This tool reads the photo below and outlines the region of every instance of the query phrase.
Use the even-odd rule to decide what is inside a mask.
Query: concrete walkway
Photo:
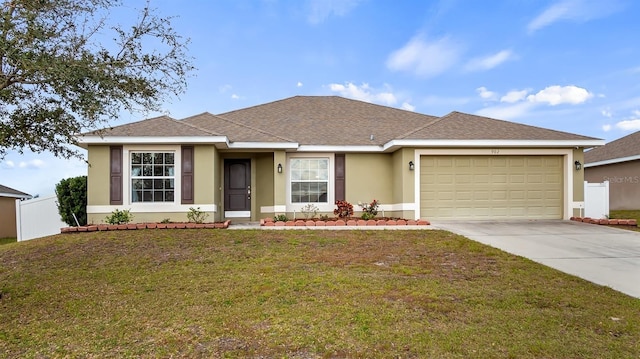
[[[607,286],[636,298],[640,298],[640,233],[621,229],[570,221],[561,221],[476,221],[454,222],[432,222],[432,227],[444,229],[513,254],[528,258],[537,262],[601,285]]]

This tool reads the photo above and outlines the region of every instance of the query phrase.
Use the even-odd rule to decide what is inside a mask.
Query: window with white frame
[[[175,182],[175,152],[130,152],[130,159],[131,181],[131,203],[144,202],[174,202]]]
[[[291,203],[328,203],[329,176],[329,158],[292,158],[290,162],[291,190]]]

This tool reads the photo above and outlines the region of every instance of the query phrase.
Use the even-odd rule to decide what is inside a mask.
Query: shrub
[[[335,204],[338,208],[334,209],[334,214],[338,216],[340,218],[347,218],[352,216],[353,214],[353,205],[346,201],[336,200]]]
[[[302,207],[301,211],[303,214],[305,219],[314,218],[317,214],[319,210],[319,208],[313,204],[307,204],[306,206]]]
[[[120,210],[116,209],[110,215],[105,218],[105,221],[110,224],[125,224],[130,222],[133,220],[133,216],[128,209],[126,210]]]
[[[210,215],[200,209],[200,207],[196,208],[190,207],[187,216],[189,222],[194,222],[199,224],[204,222],[204,220]]]
[[[285,222],[289,220],[285,214],[280,214],[275,216],[274,217],[273,219],[275,222],[280,221]]]
[[[87,201],[87,176],[78,176],[61,180],[57,185],[56,183],[55,191],[57,198],[57,206],[61,219],[70,226],[83,225],[87,225],[87,215],[86,211]],[[78,222],[77,224],[74,218],[74,213]]]
[[[367,220],[372,219],[377,215],[378,211],[379,202],[375,199],[370,203],[359,203],[359,205],[362,209],[363,212],[361,218]]]

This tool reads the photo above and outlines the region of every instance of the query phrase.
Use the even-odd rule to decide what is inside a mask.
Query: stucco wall
[[[252,198],[255,202],[255,207],[260,213],[260,208],[264,206],[274,206],[274,160],[273,153],[263,153],[255,155],[255,163],[256,173],[254,177],[256,178],[256,188],[252,191],[253,195]],[[258,214],[257,218],[261,218],[266,217],[259,213]]]
[[[201,145],[197,146],[194,146],[194,199],[195,205],[200,204],[214,204],[215,196],[215,154],[217,151],[213,145]]]
[[[17,236],[16,225],[16,216],[15,209],[16,205],[15,198],[7,197],[0,197],[0,238],[14,238]]]
[[[393,163],[391,154],[353,154],[349,153],[345,155],[345,175],[346,181],[345,188],[346,200],[354,205],[354,209],[360,209],[355,205],[359,202],[369,202],[376,199],[383,204],[389,204],[393,202]]]
[[[87,205],[110,205],[109,195],[110,177],[109,171],[110,169],[110,157],[109,146],[89,146],[88,155],[88,160],[89,164],[88,171],[87,194]]]
[[[610,191],[609,195],[610,201],[610,210],[636,210],[640,209],[640,161],[630,161],[619,163],[594,167],[585,168],[585,180],[594,183],[599,183],[608,180]]]

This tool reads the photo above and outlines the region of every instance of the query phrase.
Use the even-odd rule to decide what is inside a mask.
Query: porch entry
[[[224,159],[224,214],[226,218],[251,218],[251,159]]]

